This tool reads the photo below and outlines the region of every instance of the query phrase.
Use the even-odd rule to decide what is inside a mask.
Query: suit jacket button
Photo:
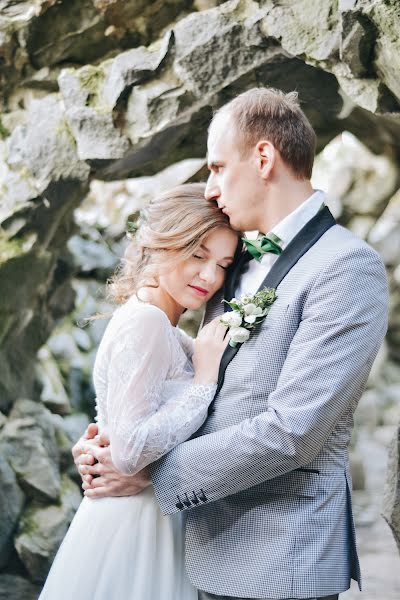
[[[191,501],[189,499],[187,494],[185,492],[186,501],[184,498],[183,503],[183,504],[188,507],[192,506],[191,505]]]
[[[194,491],[193,490],[193,495],[191,499],[192,503],[196,505],[200,502],[199,498],[196,495]]]
[[[202,502],[206,502],[207,501],[207,497],[206,497],[204,492],[201,488],[200,492],[201,492],[198,496]]]

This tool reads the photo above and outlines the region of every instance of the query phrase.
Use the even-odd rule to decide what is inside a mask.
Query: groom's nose
[[[210,201],[214,200],[218,202],[218,200],[220,196],[220,191],[216,183],[211,180],[213,179],[209,178],[206,185],[205,196],[206,200]]]

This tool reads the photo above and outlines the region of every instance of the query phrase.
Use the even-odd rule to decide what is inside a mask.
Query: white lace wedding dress
[[[194,374],[190,359],[193,350],[193,341],[180,330],[172,326],[165,313],[156,307],[139,302],[136,298],[132,298],[117,309],[108,325],[98,350],[94,368],[94,382],[96,391],[99,429],[110,435],[113,462],[121,471],[133,474],[157,459],[193,434],[205,420],[208,406],[214,396],[216,385],[203,386],[190,384]],[[184,526],[182,514],[162,516],[151,486],[137,496],[96,499],[84,498],[77,512],[55,559],[39,600],[197,600],[197,591],[187,579],[184,566]]]

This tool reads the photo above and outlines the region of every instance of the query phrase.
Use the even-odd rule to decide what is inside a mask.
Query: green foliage
[[[1,118],[0,119],[0,139],[4,139],[7,138],[10,134],[10,133],[7,128],[3,125]]]

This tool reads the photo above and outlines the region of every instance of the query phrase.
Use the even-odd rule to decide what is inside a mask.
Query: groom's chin
[[[229,224],[232,229],[236,231],[242,231],[240,227],[236,222],[235,219],[228,215],[227,215],[229,220]]]

